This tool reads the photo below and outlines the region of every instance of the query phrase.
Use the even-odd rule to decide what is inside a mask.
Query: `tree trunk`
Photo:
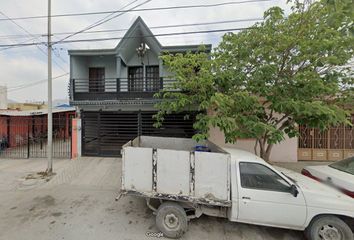
[[[269,162],[272,148],[273,146],[273,144],[267,144],[267,139],[259,139],[255,140],[258,141],[260,148],[259,152],[259,156],[266,161]]]
[[[265,161],[269,162],[270,161],[270,157],[272,148],[274,145],[273,144],[269,144],[267,147],[264,158]]]
[[[258,143],[258,139],[255,140],[254,151],[255,155],[259,156],[258,155],[257,151]]]

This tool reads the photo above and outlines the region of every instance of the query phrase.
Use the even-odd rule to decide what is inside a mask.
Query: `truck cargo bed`
[[[123,162],[122,169],[122,185],[121,189],[123,194],[135,195],[143,197],[163,199],[167,200],[182,201],[219,206],[231,207],[230,192],[230,155],[219,147],[208,141],[202,144],[209,150],[206,152],[195,151],[195,147],[200,144],[191,139],[183,138],[149,137],[145,136],[140,136],[129,142],[124,145],[122,151]]]

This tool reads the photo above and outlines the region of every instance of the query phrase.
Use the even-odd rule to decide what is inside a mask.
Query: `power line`
[[[19,43],[20,44],[26,43],[37,39],[38,38],[32,38],[30,39],[29,39]],[[16,48],[17,46],[12,46],[14,47],[9,47],[0,49],[0,51],[4,51],[9,49]],[[20,47],[19,45],[18,48],[19,47]]]
[[[25,32],[30,36],[34,38],[35,39],[37,39],[40,38],[33,35],[23,27],[19,24],[17,23],[12,19],[4,13],[0,11],[0,14],[7,18],[10,21]],[[36,45],[35,45],[40,51],[41,52],[45,55],[47,56],[49,54],[43,50],[40,46]],[[56,65],[65,72],[67,71],[59,64],[54,60],[53,60]],[[7,49],[13,48],[9,46]],[[23,44],[25,44],[24,42]],[[16,45],[15,47],[17,47]]]
[[[77,32],[75,32],[66,37],[62,39],[57,40],[57,42],[59,42],[63,40],[71,37],[75,35],[83,32],[87,30],[96,26],[97,25],[104,23],[104,20],[105,22],[107,18],[115,14],[110,14],[98,21]],[[133,0],[133,1],[125,5],[121,8],[118,10],[122,10],[127,7],[140,0]],[[57,56],[57,54],[54,54],[63,61],[67,62],[60,56],[59,52]],[[135,6],[133,9],[146,3],[152,0],[148,0],[142,4]],[[112,18],[112,19],[119,16],[125,14],[123,13]],[[52,41],[51,46],[54,44]]]
[[[105,23],[126,13],[127,13],[127,10],[124,11],[126,12],[123,12],[114,16],[110,17],[109,16],[113,14],[113,13],[98,21],[81,30],[71,34],[59,40],[60,41],[53,42],[53,44],[56,44],[76,35],[83,32]],[[138,7],[143,5],[153,0],[147,0],[135,6],[129,9],[129,10],[133,10]],[[134,1],[121,8],[122,9],[132,4],[138,0],[134,0]]]
[[[199,31],[179,32],[165,33],[149,35],[134,36],[126,37],[118,37],[104,38],[84,39],[68,40],[57,43],[60,44],[73,43],[80,42],[86,42],[101,41],[118,40],[127,39],[131,39],[145,37],[160,37],[167,36],[180,35],[201,34],[211,33],[220,32],[228,32],[244,30],[253,28],[251,27],[242,27],[240,28],[235,28],[221,29],[207,30]],[[31,46],[41,44],[45,44],[42,42],[36,42],[38,43],[33,43],[13,44],[4,44],[0,45],[0,47],[19,46]]]
[[[48,81],[48,79],[44,79],[42,80],[41,80],[29,83],[16,86],[8,88],[8,92],[18,91],[19,90],[31,87],[39,84],[44,83]],[[56,79],[63,77],[67,75],[69,75],[69,73],[64,73],[66,74],[59,75],[57,76],[52,78],[53,80]]]
[[[214,25],[221,24],[225,24],[241,22],[257,21],[261,21],[264,19],[262,18],[248,18],[246,19],[238,19],[228,20],[216,21],[206,22],[183,24],[165,25],[151,26],[150,29],[162,29],[173,28],[184,27],[201,26]],[[101,30],[87,31],[81,33],[83,34],[89,34],[104,33],[108,33],[121,32],[129,30],[129,28],[126,28],[122,29],[111,29]],[[28,35],[0,35],[0,38],[11,37],[17,37],[17,38],[26,36]],[[56,33],[51,34],[55,36],[58,35],[65,35],[75,33],[73,32],[60,32]],[[45,35],[46,34],[41,34],[37,33],[32,35],[41,36]]]
[[[193,8],[202,8],[217,7],[221,6],[234,5],[246,3],[263,2],[273,1],[271,0],[246,0],[242,1],[238,1],[226,2],[214,4],[210,4],[190,5],[175,6],[165,7],[147,8],[137,9],[127,10],[105,11],[90,12],[82,13],[75,13],[59,14],[53,15],[50,17],[73,17],[77,16],[94,15],[98,15],[115,13],[132,12],[151,11],[172,10],[176,9]],[[41,15],[37,16],[15,17],[11,18],[14,20],[35,19],[47,18],[48,17],[44,15]],[[9,19],[4,18],[6,19],[0,19],[0,21],[5,21]]]

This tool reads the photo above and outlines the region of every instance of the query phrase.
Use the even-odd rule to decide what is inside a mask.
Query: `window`
[[[146,91],[151,92],[155,92],[159,90],[160,88],[159,70],[159,66],[147,66],[146,69]]]
[[[89,92],[104,92],[105,90],[105,69],[103,68],[89,68]]]
[[[129,67],[128,70],[128,90],[132,92],[141,92],[144,90],[143,79],[143,67]]]
[[[143,67],[129,67],[128,70],[128,81],[129,91],[134,92],[157,92],[160,88],[159,67],[160,66],[146,66],[145,68],[146,72],[145,75],[145,79],[144,76]]]
[[[252,163],[240,162],[239,167],[240,165],[241,186],[244,188],[275,191],[285,192],[289,192],[290,186],[285,180],[276,173],[267,167],[261,164],[256,163]]]

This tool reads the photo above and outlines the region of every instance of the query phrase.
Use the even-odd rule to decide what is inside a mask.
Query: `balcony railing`
[[[128,78],[116,78],[94,79],[87,79],[78,78],[70,80],[70,95],[72,96],[72,100],[76,101],[85,100],[110,100],[133,99],[146,99],[153,98],[153,95],[163,89],[171,88],[172,85],[175,80],[162,78],[134,78],[136,79]]]

